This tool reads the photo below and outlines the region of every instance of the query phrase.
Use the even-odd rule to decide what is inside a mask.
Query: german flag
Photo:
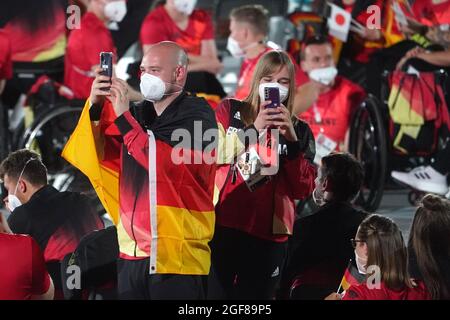
[[[119,219],[119,172],[118,163],[114,164],[103,159],[104,150],[103,145],[100,141],[98,133],[92,127],[89,111],[90,105],[89,99],[86,103],[77,126],[66,145],[62,153],[62,157],[86,175],[89,179],[106,211],[111,217],[116,226]]]
[[[351,286],[356,285],[362,284],[365,280],[366,276],[360,273],[359,272],[355,264],[351,258],[346,269],[339,287],[338,292],[339,293],[341,287],[343,291],[347,291]]]

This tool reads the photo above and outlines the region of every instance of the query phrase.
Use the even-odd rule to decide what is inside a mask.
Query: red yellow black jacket
[[[210,263],[210,249],[208,243],[213,237],[215,219],[213,201],[214,180],[216,168],[214,161],[208,165],[201,157],[200,161],[193,159],[193,155],[204,156],[205,143],[201,141],[204,133],[209,129],[217,132],[217,126],[213,112],[204,99],[190,96],[182,93],[160,116],[156,116],[153,105],[147,102],[133,109],[134,116],[128,111],[116,120],[110,103],[105,103],[98,126],[103,138],[103,159],[111,166],[119,170],[119,212],[120,218],[117,225],[121,259],[141,259],[150,257],[150,273],[183,274],[205,275],[209,273]],[[182,146],[172,135],[177,130],[192,135],[193,140],[185,141]],[[174,157],[180,154],[185,155],[185,161],[174,161]],[[194,133],[200,125],[199,132]],[[191,164],[186,159],[191,158]]]

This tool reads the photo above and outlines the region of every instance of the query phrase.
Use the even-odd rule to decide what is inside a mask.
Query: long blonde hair
[[[242,120],[246,126],[253,124],[259,112],[261,101],[259,94],[259,86],[262,79],[275,73],[280,71],[283,67],[287,66],[289,81],[290,79],[289,88],[289,94],[284,104],[291,114],[293,114],[293,108],[295,93],[295,68],[288,54],[282,51],[275,50],[266,53],[260,58],[256,66],[253,76],[251,89],[249,95],[243,100],[244,108],[240,111]],[[293,117],[293,121],[295,121],[296,117]]]

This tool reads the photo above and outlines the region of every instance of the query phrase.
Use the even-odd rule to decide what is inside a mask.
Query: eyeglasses
[[[360,240],[350,239],[351,244],[353,248],[356,248],[358,242],[362,242],[363,243],[367,241]]]

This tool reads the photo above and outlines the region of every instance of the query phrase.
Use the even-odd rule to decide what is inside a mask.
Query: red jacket
[[[356,108],[362,103],[366,96],[366,94],[362,88],[356,84],[342,77],[338,76],[331,90],[321,94],[313,106],[312,106],[298,117],[308,123],[316,139],[320,132],[337,143],[338,141],[338,146],[344,143],[346,134],[350,126],[351,117]],[[317,117],[316,112],[321,116]],[[320,117],[320,122],[316,121]]]
[[[64,84],[72,90],[76,99],[85,99],[89,97],[94,77],[92,73],[92,67],[100,64],[100,52],[112,52],[116,55],[116,50],[111,33],[106,27],[104,22],[99,19],[93,12],[88,12],[82,17],[80,29],[73,30],[70,34],[67,46],[65,58],[65,71]]]
[[[2,267],[0,274],[0,300],[29,300],[34,295],[40,295],[44,294],[49,290],[50,284],[50,277],[47,271],[44,259],[38,245],[30,236],[0,233],[0,264]]]
[[[405,288],[401,290],[393,290],[389,288],[382,282],[379,289],[369,289],[366,283],[359,285],[355,286],[351,286],[345,294],[342,300],[429,300],[430,298],[429,294],[423,282],[418,282],[418,285],[414,288]]]
[[[295,127],[298,136],[301,141],[294,143],[288,143],[280,136],[280,149],[288,152],[280,157],[280,166],[277,174],[268,182],[258,187],[251,193],[239,172],[235,169],[236,165],[230,165],[230,159],[225,156],[224,148],[231,142],[239,139],[235,129],[244,129],[244,125],[240,118],[239,110],[243,107],[238,100],[225,100],[218,106],[216,113],[219,129],[219,141],[218,162],[222,163],[216,174],[216,185],[219,186],[220,194],[216,207],[217,225],[237,229],[248,233],[253,236],[276,242],[284,242],[292,234],[295,209],[294,199],[304,199],[312,193],[316,171],[310,160],[314,157],[315,149],[314,140],[307,124],[301,121]],[[248,128],[255,131],[254,126]]]

